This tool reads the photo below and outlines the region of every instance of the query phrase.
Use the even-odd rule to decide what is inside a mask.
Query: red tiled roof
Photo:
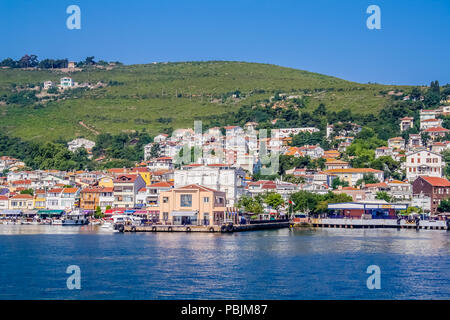
[[[12,196],[12,199],[33,199],[33,196],[28,194],[19,194]]]
[[[114,181],[114,183],[129,182],[133,183],[138,177],[138,175],[119,175]]]
[[[366,184],[365,187],[368,188],[386,188],[389,186],[386,183],[382,182],[380,183]]]
[[[424,132],[449,132],[450,130],[446,129],[442,127],[435,127],[431,128],[424,130]]]
[[[160,188],[168,188],[173,186],[175,184],[172,182],[156,182],[158,183],[154,183],[149,186],[149,187]]]
[[[76,193],[78,190],[78,188],[64,188],[63,191],[63,193]]]
[[[450,181],[444,178],[434,177],[425,176],[421,176],[419,177],[423,179],[426,181],[431,185],[433,186],[446,187],[450,187]]]
[[[196,184],[192,184],[184,186],[176,189],[195,189],[203,191],[208,191],[217,192],[217,190],[203,186]]]

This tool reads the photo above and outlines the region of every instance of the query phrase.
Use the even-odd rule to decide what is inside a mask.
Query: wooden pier
[[[291,227],[305,227],[328,228],[348,228],[352,229],[357,228],[363,229],[384,228],[411,229],[438,230],[450,230],[448,221],[421,220],[417,222],[408,222],[404,220],[388,219],[345,219],[347,218],[339,219],[329,219],[312,219],[307,223],[291,223]]]
[[[210,226],[184,225],[153,225],[143,226],[123,225],[117,227],[120,232],[188,232],[197,232],[220,233],[225,233],[238,232],[275,229],[288,228],[290,225],[289,221],[284,222],[262,223],[256,223],[241,225],[224,225],[220,226],[216,225]]]

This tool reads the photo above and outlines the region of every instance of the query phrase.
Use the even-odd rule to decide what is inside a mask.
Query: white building
[[[80,194],[80,190],[77,188],[55,188],[47,191],[46,202],[46,208],[49,210],[65,210],[69,211],[74,210],[75,204],[79,198]]]
[[[174,177],[175,188],[191,184],[197,184],[220,191],[225,192],[226,194],[227,206],[233,206],[241,194],[242,195],[245,191],[244,186],[245,171],[240,168],[235,168],[225,164],[209,165],[205,166],[192,164],[183,167],[179,170],[175,170]]]
[[[134,208],[136,204],[136,196],[139,191],[146,186],[146,184],[142,177],[138,174],[134,174],[130,175],[121,175],[114,180],[114,199],[113,208]]]
[[[45,81],[43,84],[43,89],[46,90],[50,89],[50,88],[54,87],[54,83],[51,81]]]
[[[82,138],[78,138],[68,142],[68,147],[69,151],[74,152],[79,149],[82,148],[86,149],[87,151],[91,151],[94,146],[95,146],[95,142],[91,141],[87,139]]]
[[[64,77],[60,79],[60,84],[61,88],[65,89],[66,88],[72,88],[74,85],[73,79],[69,77]]]
[[[105,211],[107,207],[108,207],[112,208],[114,203],[114,192],[113,188],[111,188],[105,187],[100,190],[99,199],[99,205],[102,210]]]
[[[0,210],[5,210],[9,208],[9,198],[6,196],[4,196],[0,195]]]
[[[420,150],[409,154],[406,157],[405,167],[406,169],[406,175],[409,182],[414,181],[417,177],[422,175],[434,177],[442,177],[445,165],[440,154],[431,151],[425,150]]]

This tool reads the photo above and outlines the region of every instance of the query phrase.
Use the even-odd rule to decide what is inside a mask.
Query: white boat
[[[89,224],[89,220],[87,219],[86,215],[78,213],[79,212],[73,212],[65,217],[61,224],[64,226],[80,226]]]
[[[64,222],[60,219],[54,219],[51,224],[54,225],[62,225],[63,223]]]

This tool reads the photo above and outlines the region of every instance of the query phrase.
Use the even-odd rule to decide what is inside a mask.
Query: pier
[[[121,225],[117,227],[120,232],[188,232],[197,232],[220,233],[227,233],[262,230],[275,229],[288,228],[290,225],[289,221],[284,221],[282,222],[272,222],[260,223],[228,225],[221,225],[223,226],[215,225],[206,226],[190,225],[146,225],[142,226],[126,225]]]
[[[291,227],[307,227],[330,228],[348,228],[352,229],[357,228],[363,229],[382,228],[412,229],[437,230],[450,230],[448,221],[438,220],[422,220],[415,222],[416,221],[409,222],[405,220],[387,219],[353,219],[349,218],[335,219],[325,218],[323,219],[312,219],[308,222],[298,223],[291,223]]]

